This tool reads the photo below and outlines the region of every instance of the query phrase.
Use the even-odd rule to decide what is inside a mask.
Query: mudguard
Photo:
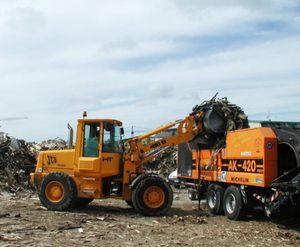
[[[297,162],[297,167],[300,168],[300,133],[297,131],[293,129],[289,128],[275,128],[273,129],[277,136],[278,140],[278,144],[285,144],[289,145],[292,149],[295,155]]]
[[[133,181],[129,184],[131,185],[129,186],[131,190],[134,190],[135,188],[139,183],[140,182],[144,179],[148,177],[152,177],[155,176],[157,177],[158,175],[154,173],[146,173],[138,175],[135,179],[134,177]]]

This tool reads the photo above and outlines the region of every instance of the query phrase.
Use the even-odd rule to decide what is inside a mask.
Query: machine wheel
[[[134,207],[137,211],[143,215],[148,216],[157,216],[164,215],[168,211],[172,204],[173,200],[173,192],[170,186],[164,180],[159,177],[151,176],[153,177],[148,177],[144,179],[138,184],[133,192],[132,196],[132,200]]]
[[[243,218],[244,214],[244,208],[242,195],[238,187],[234,186],[229,186],[226,190],[224,194],[223,203],[223,207],[225,215],[231,220],[238,220]]]
[[[133,207],[134,207],[133,204],[132,200],[125,200],[125,202],[126,202],[128,206]]]
[[[210,213],[214,215],[219,215],[223,213],[223,204],[224,188],[221,186],[217,184],[210,184],[207,190],[207,195],[206,199],[208,208]]]
[[[39,197],[42,204],[47,208],[51,210],[61,211],[69,209],[73,204],[76,199],[77,193],[76,187],[71,177],[63,173],[50,173],[42,180],[41,187],[39,193]]]
[[[94,200],[92,199],[94,198],[76,198],[72,206],[73,208],[80,209],[85,207]]]
[[[198,200],[198,194],[196,190],[194,189],[189,188],[188,191],[188,198],[193,201]]]

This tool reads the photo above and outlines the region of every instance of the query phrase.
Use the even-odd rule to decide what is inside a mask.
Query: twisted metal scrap
[[[218,93],[216,93],[213,97],[213,98],[207,101],[203,101],[200,105],[196,105],[192,110],[192,111],[191,115],[195,115],[200,112],[205,112],[213,107],[214,107],[221,110],[221,111],[224,115],[227,121],[226,130],[226,132],[231,130],[235,130],[249,127],[248,119],[247,116],[242,109],[238,106],[229,102],[226,97],[221,98],[217,98]]]
[[[0,191],[3,189],[13,192],[29,187],[28,179],[30,172],[34,171],[36,164],[36,158],[38,153],[43,150],[54,149],[62,149],[66,148],[66,143],[64,140],[58,139],[44,141],[40,144],[34,143],[28,143],[23,140],[20,140],[13,137],[8,136],[6,133],[0,132]]]

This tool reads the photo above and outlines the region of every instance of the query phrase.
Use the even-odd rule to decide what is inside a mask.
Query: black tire
[[[133,204],[132,200],[125,200],[125,202],[126,202],[128,206],[133,207],[134,207]]]
[[[217,184],[213,184],[215,183],[211,184],[210,184],[207,190],[207,192],[206,199],[209,212],[213,215],[218,215],[223,214],[223,201],[224,191],[225,191],[223,187]]]
[[[198,200],[198,194],[196,190],[194,189],[188,189],[188,198],[193,201]]]
[[[74,202],[73,203],[72,208],[79,209],[85,208],[87,205],[93,201],[93,198],[76,198]]]
[[[234,186],[229,186],[226,190],[224,194],[223,201],[223,208],[224,212],[228,219],[233,220],[239,220],[243,218],[245,214],[245,212],[243,200],[242,195],[238,187]]]
[[[134,208],[141,214],[145,216],[159,216],[163,215],[168,211],[172,204],[173,200],[173,192],[169,184],[159,177],[152,176],[154,177],[147,177],[141,181],[140,181],[133,192],[132,196],[132,200]],[[152,197],[156,198],[150,203],[151,198]]]
[[[50,173],[42,179],[41,187],[39,193],[39,197],[42,204],[48,209],[58,211],[62,211],[70,209],[76,199],[77,195],[77,190],[74,182],[71,177],[63,173]],[[55,192],[55,190],[58,191],[59,192]]]

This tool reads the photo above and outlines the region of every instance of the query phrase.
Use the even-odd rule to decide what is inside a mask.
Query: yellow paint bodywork
[[[83,131],[83,124],[86,122],[91,122],[100,123],[102,129],[102,121],[115,121],[117,120],[104,120],[95,119],[91,120],[79,120],[77,127],[77,136],[75,149],[65,150],[46,151],[40,152],[35,172],[31,174],[31,185],[34,186],[39,187],[43,177],[50,173],[57,172],[61,172],[67,174],[72,177],[77,187],[78,197],[85,198],[103,198],[102,187],[102,181],[104,178],[116,176],[120,175],[120,164],[121,154],[117,153],[105,153],[101,152],[102,138],[101,134],[99,138],[99,157],[82,157]],[[122,123],[117,121],[120,125]]]
[[[186,141],[192,140],[202,129],[202,124],[194,119],[200,119],[204,115],[201,113],[196,116],[187,116],[185,119],[174,122],[158,128],[143,135],[125,141],[130,148],[122,153],[107,153],[102,151],[103,143],[103,131],[105,122],[110,122],[121,126],[122,122],[111,119],[78,119],[75,149],[59,151],[44,151],[39,154],[36,171],[30,175],[31,179],[30,181],[32,186],[39,187],[43,179],[47,174],[55,172],[61,172],[69,175],[75,183],[77,188],[77,196],[83,198],[102,198],[106,196],[103,192],[105,183],[114,183],[121,184],[122,191],[117,196],[125,200],[131,200],[132,193],[130,185],[134,178],[143,172],[143,165],[154,157],[153,152],[168,146],[173,146]],[[84,127],[84,123],[99,123],[100,129],[99,144],[98,149],[99,153],[99,157],[83,157]],[[174,135],[163,138],[159,140],[155,140],[148,143],[144,141],[149,137],[169,129],[178,126]],[[154,200],[152,194],[149,199]]]

